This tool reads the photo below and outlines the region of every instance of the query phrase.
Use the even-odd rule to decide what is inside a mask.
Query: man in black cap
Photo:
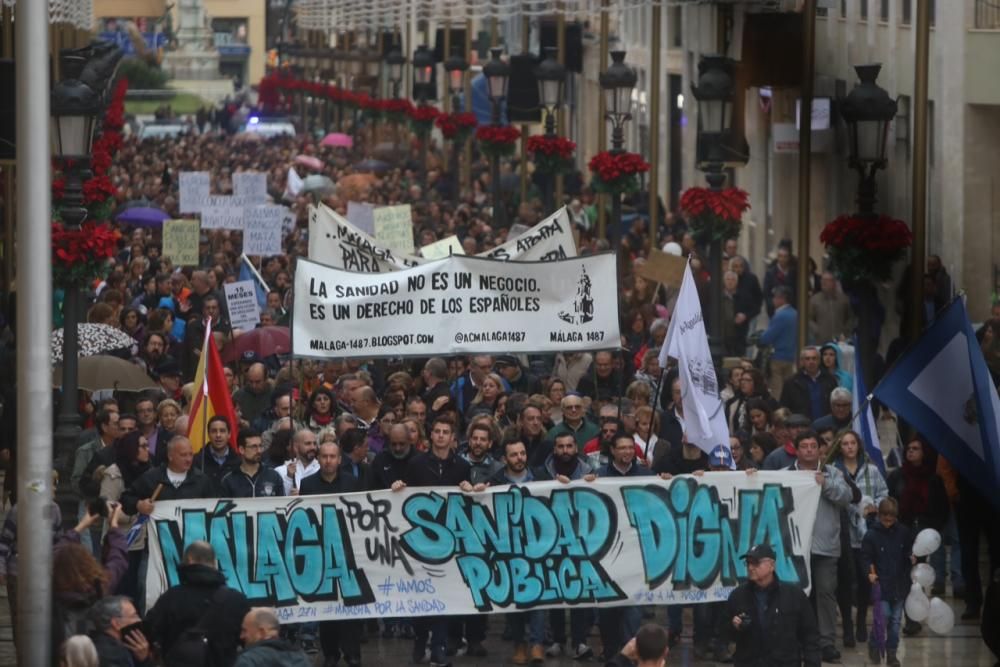
[[[775,574],[775,552],[769,544],[757,544],[741,557],[746,561],[748,580],[732,591],[728,600],[725,617],[734,637],[736,648],[733,658],[735,666],[758,667],[820,667],[821,659],[816,617],[807,597],[798,585],[780,581]]]
[[[156,378],[167,399],[181,400],[181,370],[177,362],[171,360],[163,363],[156,369]]]
[[[495,365],[499,374],[508,382],[511,392],[521,392],[530,395],[542,393],[542,385],[539,378],[523,369],[518,359],[512,355],[501,355],[496,358]]]

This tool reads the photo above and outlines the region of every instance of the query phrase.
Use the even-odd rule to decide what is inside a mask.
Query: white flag
[[[303,186],[303,180],[297,173],[293,167],[290,167],[288,173],[285,191],[284,194],[284,199],[294,199],[300,192]]]
[[[719,396],[718,380],[711,355],[699,298],[689,264],[685,269],[683,280],[659,360],[661,367],[666,368],[668,355],[678,360],[684,422],[688,442],[694,444],[707,453],[721,445],[729,449],[729,432],[723,403]]]

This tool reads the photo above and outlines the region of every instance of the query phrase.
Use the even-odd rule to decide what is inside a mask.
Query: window
[[[897,113],[894,119],[895,133],[896,140],[904,145],[907,156],[909,156],[910,144],[910,96],[900,95],[897,100]]]
[[[901,25],[911,25],[912,21],[912,0],[901,0]]]
[[[929,0],[929,26],[935,26],[936,22],[936,0]]]
[[[868,0],[859,0],[859,20],[863,22],[868,20]]]
[[[678,6],[670,7],[670,23],[671,39],[673,47],[680,48],[683,46],[683,22],[682,7]]]
[[[890,0],[880,0],[879,17],[879,21],[885,23],[889,22],[890,4]]]
[[[828,8],[826,7],[820,6],[816,8],[817,18],[828,18]]]
[[[840,0],[840,18],[847,18],[847,0]]]

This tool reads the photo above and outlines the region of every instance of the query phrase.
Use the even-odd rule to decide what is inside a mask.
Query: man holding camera
[[[821,654],[815,613],[808,599],[799,586],[779,581],[775,575],[775,552],[769,544],[758,544],[750,549],[743,557],[747,564],[748,580],[734,589],[728,600],[725,614],[735,639],[736,647],[733,660],[736,667],[820,667]]]

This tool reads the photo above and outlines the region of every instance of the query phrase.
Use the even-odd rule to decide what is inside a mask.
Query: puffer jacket
[[[850,544],[853,549],[861,548],[863,538],[868,529],[868,521],[864,514],[865,506],[870,503],[877,508],[880,502],[889,496],[888,488],[884,478],[877,466],[868,462],[864,451],[858,451],[859,464],[853,476],[850,474],[839,457],[833,465],[845,475],[850,477],[861,492],[862,498],[859,502],[850,504],[847,509],[850,535]]]

